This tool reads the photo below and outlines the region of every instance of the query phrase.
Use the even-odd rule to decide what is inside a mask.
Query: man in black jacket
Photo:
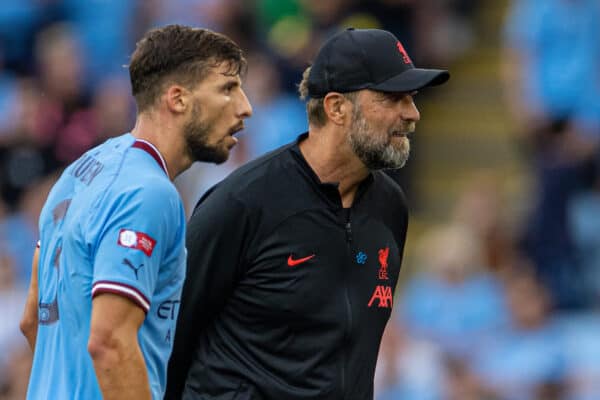
[[[284,400],[307,399],[373,399],[373,378],[381,337],[391,311],[404,246],[408,219],[405,199],[401,188],[380,170],[402,168],[409,155],[409,139],[420,116],[412,98],[418,89],[443,83],[450,77],[447,71],[416,69],[401,43],[387,31],[347,29],[325,42],[312,66],[305,71],[299,90],[306,101],[310,130],[291,143],[243,166],[202,197],[189,223],[187,239],[188,267],[168,376],[167,399],[263,399]]]

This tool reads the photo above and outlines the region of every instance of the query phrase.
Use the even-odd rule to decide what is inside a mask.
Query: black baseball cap
[[[308,93],[310,97],[317,98],[322,97],[333,91],[342,93],[364,89],[371,89],[386,92],[411,92],[425,87],[443,84],[449,79],[450,75],[447,70],[415,68],[412,61],[399,40],[390,32],[377,29],[359,29],[350,28],[338,33],[325,42],[319,51],[312,65],[308,79]]]

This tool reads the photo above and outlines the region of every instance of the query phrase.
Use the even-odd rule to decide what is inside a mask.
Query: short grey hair
[[[299,95],[301,100],[306,101],[306,110],[309,123],[318,127],[321,127],[325,125],[327,121],[327,116],[326,116],[323,103],[324,97],[313,98],[309,96],[308,85],[308,79],[311,68],[310,66],[305,69],[302,76],[302,80],[298,86]],[[356,100],[358,91],[342,93],[344,97],[351,101],[354,107],[356,104]]]

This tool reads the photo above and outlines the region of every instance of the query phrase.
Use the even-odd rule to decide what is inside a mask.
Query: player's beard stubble
[[[214,121],[202,121],[200,105],[195,102],[192,112],[190,121],[184,125],[183,131],[189,157],[194,161],[211,162],[216,164],[220,164],[226,161],[229,156],[229,149],[220,141],[214,144],[209,144],[209,135],[214,129]]]
[[[394,169],[402,168],[405,164],[409,157],[410,149],[410,142],[406,136],[395,139],[395,132],[401,132],[407,135],[414,131],[414,122],[406,123],[399,127],[393,127],[383,134],[377,131],[367,120],[363,115],[359,107],[355,107],[355,111],[350,129],[349,139],[349,143],[353,151],[369,170]]]

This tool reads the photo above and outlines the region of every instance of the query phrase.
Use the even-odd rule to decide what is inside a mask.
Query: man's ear
[[[165,94],[166,104],[168,109],[172,112],[178,114],[184,113],[190,101],[190,92],[183,87],[179,85],[170,85],[167,89]]]
[[[353,108],[351,102],[344,96],[340,93],[334,92],[330,92],[324,97],[323,101],[323,105],[326,116],[327,114],[327,119],[337,125],[344,125],[347,120],[352,117],[352,112]]]

